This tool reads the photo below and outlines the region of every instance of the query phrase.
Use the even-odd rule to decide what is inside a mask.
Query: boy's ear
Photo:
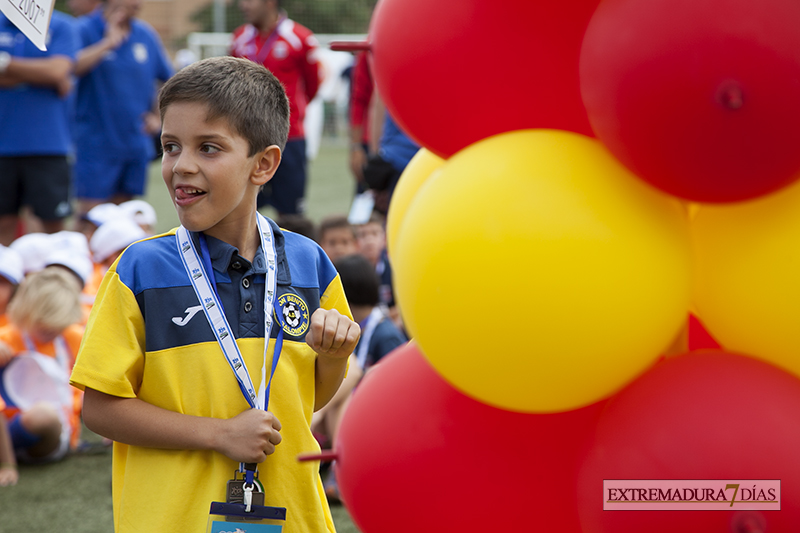
[[[256,185],[261,186],[268,182],[272,178],[280,163],[282,155],[281,150],[277,145],[271,145],[266,148],[256,156],[256,166],[251,178],[251,182]]]

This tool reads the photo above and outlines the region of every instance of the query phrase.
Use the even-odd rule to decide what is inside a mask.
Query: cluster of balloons
[[[403,173],[390,206],[387,233],[399,304],[413,342],[368,373],[344,417],[336,446],[338,479],[347,506],[364,533],[402,531],[557,531],[562,532],[793,531],[800,521],[800,337],[800,133],[800,4],[793,0],[379,0],[369,33],[375,79],[389,110],[401,126],[424,147]],[[602,512],[603,479],[727,479],[782,479],[780,512]],[[665,350],[681,339],[691,310],[725,349],[664,357]]]

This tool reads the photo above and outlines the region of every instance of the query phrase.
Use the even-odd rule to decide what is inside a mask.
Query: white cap
[[[131,218],[124,217],[118,219],[112,220],[100,226],[95,232],[90,241],[90,248],[96,262],[102,262],[117,252],[121,251],[135,241],[148,237],[147,233],[135,222]]]
[[[18,285],[22,280],[24,276],[23,263],[22,257],[14,250],[0,244],[0,276],[5,278],[13,284]]]
[[[71,231],[61,231],[50,235],[50,239],[52,244],[51,254],[56,251],[66,250],[72,253],[90,256],[91,254],[87,237],[83,233]]]
[[[157,218],[156,212],[152,205],[143,200],[131,200],[126,202],[121,203],[118,207],[130,216],[137,223],[141,225],[152,226],[156,226]]]
[[[45,262],[45,266],[59,265],[67,268],[77,275],[81,280],[84,287],[93,274],[94,268],[92,261],[89,255],[83,253],[71,251],[64,248],[52,251]]]
[[[18,238],[10,244],[10,248],[16,251],[21,256],[23,263],[23,269],[25,274],[38,271],[44,268],[46,258],[52,250],[50,235],[42,233],[29,233]]]
[[[114,220],[126,216],[125,214],[118,205],[111,203],[103,203],[94,207],[86,213],[85,218],[98,227],[109,221]]]

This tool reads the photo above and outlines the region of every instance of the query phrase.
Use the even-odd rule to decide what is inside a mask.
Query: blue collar
[[[238,248],[226,242],[207,235],[206,239],[213,269],[218,272],[226,273],[230,267],[231,261],[234,254],[238,254]],[[285,251],[285,238],[277,225],[271,219],[267,219],[273,231],[277,260],[277,283],[281,285],[292,285],[291,273]],[[255,274],[266,274],[266,268],[264,260],[264,255],[260,248],[252,265]],[[190,232],[191,237],[199,250],[199,237],[197,232]]]

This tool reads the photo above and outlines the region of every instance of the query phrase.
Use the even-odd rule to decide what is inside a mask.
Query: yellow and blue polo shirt
[[[174,231],[130,245],[111,268],[100,287],[72,376],[73,385],[121,397],[135,397],[162,408],[190,415],[226,419],[250,409],[211,329],[181,261]],[[269,408],[282,424],[282,442],[258,469],[265,491],[265,505],[287,507],[286,533],[305,533],[335,530],[315,462],[299,463],[296,455],[320,449],[309,428],[314,405],[316,353],[304,343],[310,316],[319,306],[351,316],[336,269],[318,245],[304,236],[279,230],[272,220],[277,256],[277,300],[284,314],[270,332],[267,366],[269,370],[279,326],[284,328],[283,347],[272,383]],[[226,481],[232,478],[239,464],[216,452],[154,449],[115,443],[113,462],[113,493],[115,532],[204,531],[211,501],[225,501]],[[253,382],[260,383],[264,346],[263,302],[266,265],[261,251],[252,263],[239,256],[235,247],[207,236],[218,293]]]

